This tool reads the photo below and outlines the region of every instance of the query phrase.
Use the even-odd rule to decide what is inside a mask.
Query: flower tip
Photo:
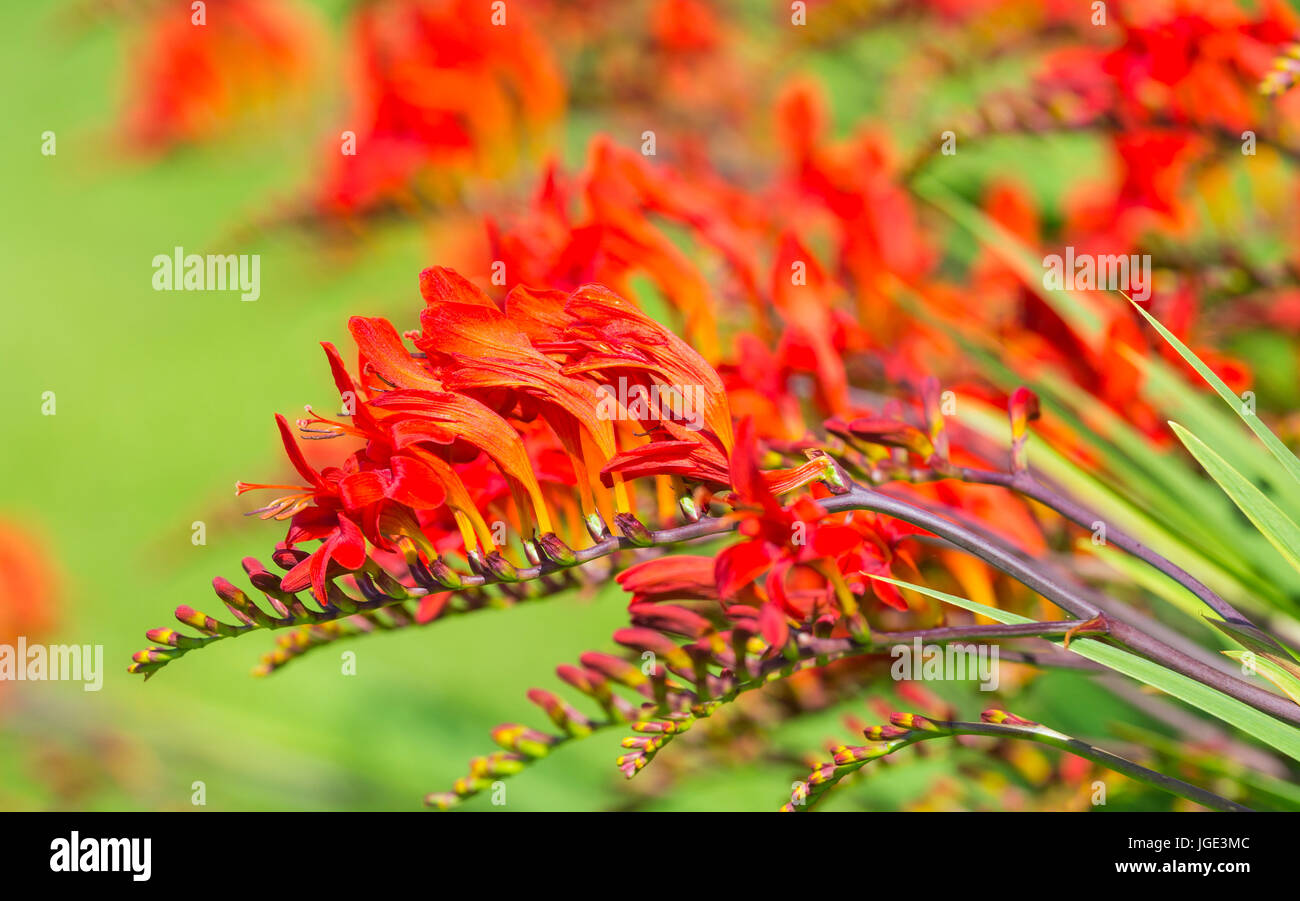
[[[157,645],[164,645],[174,648],[188,648],[203,644],[202,640],[192,638],[169,628],[156,628],[146,631],[146,638],[151,642]]]
[[[442,811],[446,811],[458,805],[462,799],[453,792],[438,792],[427,795],[424,800],[425,805]]]
[[[853,435],[871,443],[902,448],[922,458],[927,458],[934,453],[934,448],[928,437],[918,428],[898,421],[883,419],[861,418],[848,423],[847,429]]]
[[[496,744],[506,750],[521,754],[528,758],[537,758],[546,756],[550,750],[550,746],[556,742],[555,737],[531,728],[511,723],[499,725],[491,731],[491,738]]]
[[[179,605],[176,609],[174,614],[176,619],[183,624],[191,626],[210,637],[214,637],[219,635],[226,636],[238,634],[238,630],[217,620],[210,616],[187,605]]]
[[[1038,396],[1031,390],[1024,386],[1020,386],[1011,394],[1008,406],[1013,424],[1018,430],[1022,430],[1027,423],[1039,419],[1041,415],[1041,410]]]
[[[862,730],[864,736],[871,741],[887,741],[902,737],[908,734],[910,730],[906,728],[902,728],[892,725],[873,725]]]
[[[914,713],[898,712],[890,714],[890,721],[893,725],[906,730],[936,732],[940,731],[939,727],[932,721],[925,717]]]
[[[147,663],[133,662],[127,666],[126,671],[131,674],[143,675],[146,682],[165,664],[165,661],[158,663]]]
[[[298,563],[308,558],[309,554],[296,548],[283,547],[279,547],[272,554],[272,559],[275,564],[287,572],[295,568]]]
[[[228,580],[219,576],[213,578],[212,583],[215,593],[224,601],[231,603],[241,603],[247,599],[243,592],[236,586]]]
[[[1038,723],[1018,716],[1007,711],[995,708],[991,708],[981,712],[981,718],[984,722],[992,724],[1031,727],[1039,725]]]
[[[686,496],[678,498],[678,507],[684,519],[691,523],[698,522],[702,517],[702,513],[692,497]]]
[[[590,536],[594,541],[599,542],[606,540],[612,537],[607,525],[599,513],[594,512],[584,517],[584,523]]]

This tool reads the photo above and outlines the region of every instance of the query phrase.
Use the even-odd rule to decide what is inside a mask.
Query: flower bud
[[[517,568],[511,563],[498,551],[493,551],[484,558],[483,563],[487,574],[499,581],[506,582],[518,582],[520,578]]]
[[[647,527],[629,513],[617,513],[615,517],[615,523],[620,533],[630,541],[635,547],[649,547],[654,545],[654,537]]]
[[[981,712],[981,719],[987,723],[1001,725],[1032,727],[1040,724],[1023,718],[1004,710],[993,708]]]
[[[562,566],[571,566],[577,564],[577,559],[573,549],[554,533],[548,533],[541,536],[538,540],[538,544],[543,555],[556,564]]]

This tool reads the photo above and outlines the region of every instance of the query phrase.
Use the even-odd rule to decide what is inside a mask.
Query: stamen
[[[313,490],[310,486],[289,484],[273,484],[249,483],[241,481],[236,481],[236,497],[251,490],[270,489],[288,490],[300,492],[304,492],[310,494]]]
[[[350,435],[365,440],[367,437],[364,432],[349,424],[339,422],[325,418],[315,413],[311,405],[304,405],[305,411],[310,414],[310,418],[300,418],[295,422],[301,437],[305,440],[318,440],[339,437],[343,435]],[[313,428],[313,426],[322,426],[325,428]]]

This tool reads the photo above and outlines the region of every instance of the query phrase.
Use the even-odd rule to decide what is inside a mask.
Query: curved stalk
[[[834,762],[815,769],[802,790],[802,798],[797,795],[781,809],[788,812],[811,809],[839,781],[872,761],[927,740],[967,735],[1019,739],[1046,745],[1085,758],[1143,783],[1218,811],[1249,812],[1250,808],[1178,779],[1160,773],[1042,725],[1018,718],[1001,711],[986,711],[985,716],[1005,717],[1003,722],[961,722],[936,720],[907,714],[894,716],[895,721],[913,723],[914,727],[901,737],[864,746],[848,746],[837,749]]]
[[[849,480],[846,491],[821,503],[830,512],[863,509],[891,516],[922,528],[983,559],[1080,619],[1092,619],[1101,614],[1100,609],[1071,588],[1023,561],[981,536],[942,518]],[[1287,699],[1215,669],[1125,623],[1111,617],[1111,635],[1132,650],[1172,670],[1202,683],[1270,715],[1300,726],[1300,706]]]
[[[836,494],[819,502],[828,513],[862,510],[885,514],[919,527],[975,555],[1024,584],[1080,620],[1092,620],[1103,614],[1101,609],[1070,586],[1046,573],[981,535],[930,512],[856,483],[827,455],[831,469],[826,482]],[[251,631],[326,622],[347,617],[361,610],[375,610],[425,594],[426,590],[401,587],[389,576],[385,581],[396,594],[380,589],[369,577],[358,580],[366,595],[364,602],[350,598],[333,585],[329,604],[313,612],[296,600],[281,618],[269,617],[239,593],[240,608],[230,607],[240,620],[239,625],[229,625],[188,607],[178,608],[177,617],[203,633],[201,639],[156,629],[150,636],[168,632],[176,644],[139,651],[130,671],[148,675],[194,648]],[[1216,669],[1156,639],[1129,624],[1110,617],[1111,635],[1130,649],[1274,717],[1300,726],[1300,705]],[[636,544],[626,537],[610,535],[587,548],[574,551],[569,565],[547,560],[534,566],[511,570],[508,580],[485,572],[458,576],[454,590],[508,582],[531,581],[623,550],[682,543],[726,534],[739,527],[737,518],[709,516],[698,521],[653,532],[647,530]]]
[[[963,467],[952,467],[952,474],[963,481],[1008,488],[1045,506],[1079,526],[1088,530],[1101,517],[1069,498],[1054,491],[1026,472],[1007,473]],[[1136,539],[1112,524],[1107,524],[1106,540],[1156,569],[1186,589],[1226,620],[1251,624],[1248,618],[1210,588],[1171,561],[1153,551]]]

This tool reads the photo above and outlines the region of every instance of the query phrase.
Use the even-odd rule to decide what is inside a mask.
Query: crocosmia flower
[[[213,0],[200,4],[169,0],[151,5],[142,27],[145,32],[132,56],[124,125],[129,142],[143,150],[156,152],[226,134],[240,126],[255,127],[257,115],[270,116],[295,94],[301,94],[318,66],[320,35],[316,18],[295,0]]]

